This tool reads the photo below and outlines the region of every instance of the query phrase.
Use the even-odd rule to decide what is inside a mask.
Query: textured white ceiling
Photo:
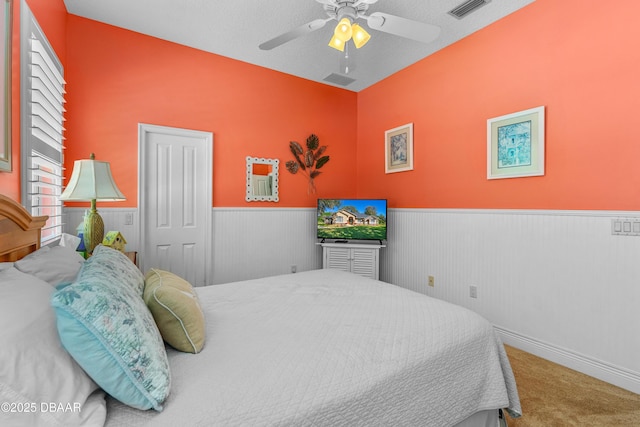
[[[369,29],[363,25],[371,34],[371,40],[361,49],[350,48],[350,69],[347,76],[356,80],[346,86],[328,83],[322,80],[333,73],[344,74],[341,68],[342,53],[327,46],[335,26],[335,21],[329,21],[324,28],[268,51],[259,50],[258,46],[265,41],[313,20],[327,17],[322,4],[312,0],[63,0],[69,13],[231,58],[357,92],[529,4],[535,0],[494,0],[460,20],[446,13],[464,0],[380,0],[369,7],[368,14],[377,11],[440,26],[442,31],[438,39],[426,44]]]

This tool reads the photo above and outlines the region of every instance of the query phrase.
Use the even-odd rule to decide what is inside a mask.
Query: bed
[[[64,359],[61,379],[43,366],[44,378],[31,373],[15,374],[1,368],[0,399],[12,403],[14,411],[0,411],[0,421],[29,425],[64,425],[149,426],[168,425],[257,426],[500,426],[502,408],[516,418],[521,412],[515,381],[504,348],[490,324],[472,311],[385,283],[335,270],[318,270],[200,288],[182,288],[180,296],[193,292],[191,297],[202,316],[202,335],[195,351],[179,351],[168,344],[161,321],[154,317],[162,336],[141,348],[156,348],[158,363],[145,365],[142,384],[156,381],[160,386],[148,388],[145,402],[132,404],[118,394],[121,383],[131,381],[131,374],[113,384],[108,384],[113,375],[103,366],[96,375],[93,356],[83,359],[90,350],[67,339],[63,306],[79,289],[92,267],[99,269],[92,274],[104,281],[105,272],[126,271],[138,284],[117,287],[108,301],[126,298],[134,299],[136,316],[147,316],[145,289],[138,288],[141,275],[127,257],[113,250],[101,250],[88,261],[81,261],[75,282],[55,277],[42,281],[36,276],[44,273],[6,262],[28,263],[39,254],[37,241],[31,241],[30,250],[3,248],[0,256],[0,304],[10,304],[11,316],[22,315],[20,298],[14,295],[26,286],[43,294],[38,298],[49,302],[37,319],[53,323],[36,331],[41,336],[23,345],[22,353],[47,344],[50,358]],[[43,218],[32,219],[9,199],[0,196],[0,225],[7,219],[25,232],[38,227]],[[85,288],[102,293],[110,284]],[[6,215],[9,205],[22,219]],[[141,286],[149,288],[150,277],[147,273]],[[18,331],[20,337],[31,336],[32,332]],[[32,355],[35,365],[45,362]],[[49,396],[43,394],[49,386],[53,390]],[[29,394],[34,387],[40,395]]]

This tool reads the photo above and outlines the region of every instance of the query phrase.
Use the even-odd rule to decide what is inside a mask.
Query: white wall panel
[[[389,211],[388,248],[381,251],[381,279],[423,293],[473,309],[503,330],[514,345],[537,342],[528,349],[560,363],[576,362],[572,367],[584,371],[584,360],[597,367],[590,374],[640,392],[640,342],[637,331],[640,324],[640,237],[611,235],[611,218],[618,216],[638,216],[638,212],[546,211],[442,210],[393,209]],[[478,286],[478,299],[469,298],[470,285]],[[428,287],[428,275],[435,276],[435,287]],[[552,347],[556,352],[545,351]]]
[[[109,231],[120,231],[127,241],[126,251],[138,251],[139,235],[137,224],[138,222],[138,208],[101,208],[99,201],[96,207],[104,222],[105,232]],[[84,212],[90,208],[64,208],[64,232],[70,234],[76,235],[76,229],[83,220]],[[127,218],[132,219],[131,224],[127,224]]]
[[[315,209],[303,208],[213,208],[213,278],[212,283],[216,284],[280,274],[290,273],[292,264],[300,271],[322,268],[322,252],[320,247],[316,245],[315,230]],[[136,226],[138,219],[138,210],[134,208],[103,208],[97,208],[105,223],[105,231],[114,230],[121,231],[127,241],[127,251],[139,251],[139,234]],[[86,208],[65,208],[65,232],[75,235],[77,226],[82,220]],[[125,225],[128,214],[134,220],[132,225]]]
[[[213,283],[217,284],[260,277],[289,273],[292,265],[296,265],[298,271],[322,268],[322,250],[316,243],[316,210],[307,208],[213,208]]]

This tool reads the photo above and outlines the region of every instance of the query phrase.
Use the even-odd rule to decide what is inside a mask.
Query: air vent
[[[347,86],[355,81],[355,79],[339,74],[333,73],[323,79],[324,81],[335,84],[343,86]]]
[[[458,19],[461,19],[471,13],[490,2],[492,0],[468,0],[458,6],[447,13]]]

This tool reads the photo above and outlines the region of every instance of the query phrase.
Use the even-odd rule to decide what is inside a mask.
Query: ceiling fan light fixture
[[[334,37],[335,37],[346,43],[352,36],[353,30],[352,32],[352,27],[350,19],[345,17],[346,18],[342,18],[335,28],[334,33]]]
[[[352,36],[354,44],[358,49],[365,45],[372,36],[362,28],[359,24],[356,23],[352,25]]]
[[[338,38],[334,35],[330,41],[328,45],[329,46],[333,48],[342,52],[344,51],[345,43],[345,42]]]

